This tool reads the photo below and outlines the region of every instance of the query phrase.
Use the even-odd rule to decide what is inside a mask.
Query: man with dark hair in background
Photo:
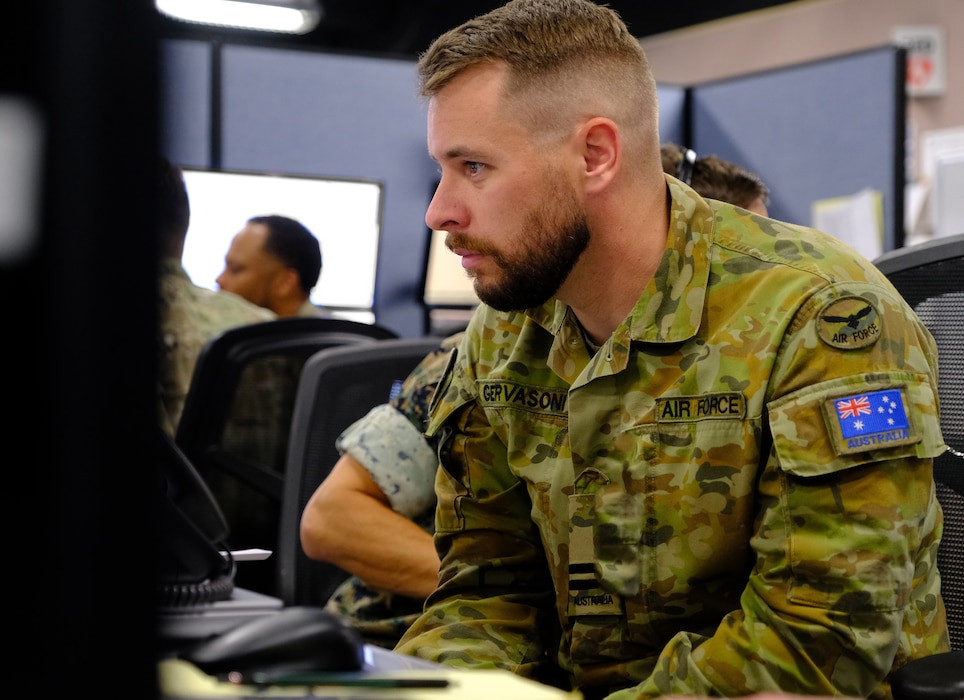
[[[685,149],[673,143],[666,143],[661,148],[663,170],[679,179],[694,189],[706,198],[727,202],[764,216],[768,216],[769,189],[758,175],[734,163],[722,159],[714,155],[699,156],[690,149]]]
[[[322,269],[322,257],[318,240],[305,226],[295,219],[278,215],[250,217],[243,229],[235,235],[225,257],[225,268],[216,280],[221,289],[235,293],[253,303],[271,310],[279,317],[316,317],[325,315],[322,310],[310,301],[310,293],[317,283]]]

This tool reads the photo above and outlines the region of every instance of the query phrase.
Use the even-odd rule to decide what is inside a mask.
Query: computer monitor
[[[252,216],[279,214],[298,220],[319,239],[323,265],[320,278],[311,295],[312,303],[334,310],[371,312],[372,308],[383,210],[383,184],[374,180],[204,169],[184,167],[183,172],[191,208],[191,219],[182,258],[183,264],[194,284],[217,290],[216,280],[224,266],[224,258],[232,239]]]
[[[446,231],[429,230],[423,274],[422,302],[425,310],[426,333],[444,335],[467,324],[472,311],[480,303],[471,279],[461,265],[460,258],[449,250],[445,245]]]
[[[472,281],[461,265],[460,258],[449,250],[445,245],[446,231],[430,230],[424,277],[423,301],[427,306],[442,307],[475,307],[479,302]]]

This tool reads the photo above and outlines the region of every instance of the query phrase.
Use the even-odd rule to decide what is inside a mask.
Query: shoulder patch
[[[817,332],[822,341],[833,347],[846,350],[866,347],[876,342],[881,333],[880,316],[874,304],[862,297],[845,297],[828,302],[817,315]]]
[[[869,392],[827,399],[824,404],[824,413],[835,450],[839,455],[883,449],[893,446],[919,442],[920,438],[914,431],[907,414],[905,393],[902,388],[897,387],[889,389]]]

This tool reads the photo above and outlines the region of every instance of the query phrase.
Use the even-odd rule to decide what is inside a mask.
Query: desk
[[[361,671],[356,677],[374,680],[373,687],[358,686],[342,687],[331,685],[307,687],[257,687],[232,684],[207,675],[188,662],[174,659],[161,660],[159,668],[159,685],[162,697],[166,700],[203,700],[207,698],[262,698],[269,697],[312,698],[316,700],[582,700],[582,693],[564,691],[528,680],[506,671],[467,671],[432,665],[435,669],[413,668],[390,671]],[[403,679],[443,679],[448,685],[443,688],[404,688],[376,687],[375,683]],[[395,659],[393,663],[405,665],[404,659]],[[401,656],[384,650],[384,655]],[[418,660],[413,657],[408,657],[418,666]]]
[[[163,644],[176,644],[190,640],[195,640],[223,633],[232,627],[245,621],[276,612],[283,607],[283,602],[279,599],[242,588],[236,587],[229,598],[225,600],[180,607],[160,608],[157,613],[158,625],[158,634]]]
[[[337,675],[348,680],[350,686],[325,685],[276,687],[235,684],[204,673],[190,662],[177,657],[176,646],[220,634],[245,621],[278,612],[283,606],[281,600],[237,587],[229,600],[189,607],[158,610],[159,632],[170,648],[162,655],[158,665],[159,689],[164,700],[202,700],[208,698],[260,698],[271,697],[310,698],[320,700],[582,700],[582,693],[564,691],[528,680],[507,671],[470,671],[454,669],[369,644],[365,644],[362,670]],[[445,683],[443,687],[390,687],[396,683],[402,684],[422,680]]]

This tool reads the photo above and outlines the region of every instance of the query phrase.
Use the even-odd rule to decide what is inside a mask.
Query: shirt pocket
[[[817,384],[770,403],[769,414],[778,478],[767,481],[773,505],[763,516],[758,537],[765,547],[771,576],[788,576],[788,599],[797,604],[854,612],[890,611],[905,605],[910,595],[923,524],[935,506],[930,459],[944,450],[937,420],[937,397],[926,376],[902,371],[846,377]]]
[[[597,573],[604,588],[622,595],[630,640],[656,644],[678,629],[700,630],[714,625],[737,605],[751,562],[749,539],[751,533],[754,487],[760,460],[756,439],[760,422],[741,419],[683,421],[639,427],[633,431],[636,448],[625,460],[620,474],[597,487],[595,495],[595,549]]]

